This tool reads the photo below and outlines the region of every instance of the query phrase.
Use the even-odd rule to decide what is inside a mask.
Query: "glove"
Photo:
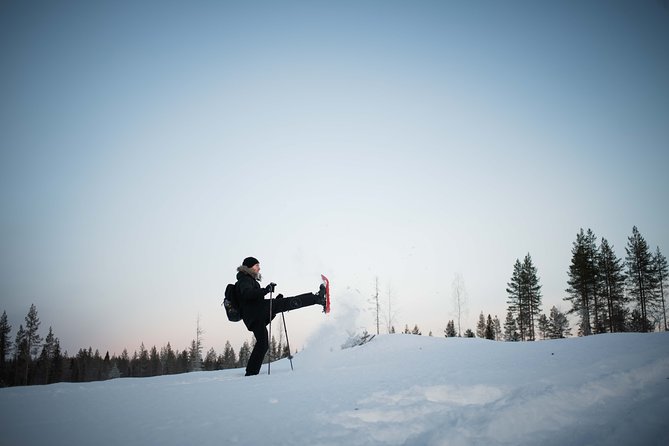
[[[276,283],[271,282],[266,288],[265,288],[268,293],[272,292],[273,293],[275,291]]]

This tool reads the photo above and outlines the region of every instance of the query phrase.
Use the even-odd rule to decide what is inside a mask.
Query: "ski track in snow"
[[[0,445],[189,445],[254,445],[268,443],[275,445],[536,445],[668,444],[666,411],[669,406],[669,333],[600,335],[585,338],[527,343],[503,343],[472,339],[450,339],[405,335],[379,336],[366,345],[340,350],[342,336],[332,335],[333,326],[328,326],[315,343],[294,357],[295,373],[286,359],[272,364],[272,374],[245,378],[241,369],[139,379],[130,378],[83,384],[60,383],[55,385],[0,389],[0,411],[4,423]]]

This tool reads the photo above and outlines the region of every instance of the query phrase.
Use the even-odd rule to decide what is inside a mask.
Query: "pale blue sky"
[[[45,333],[50,324],[69,353],[86,346],[117,352],[141,344],[185,348],[193,336],[198,313],[206,330],[205,347],[221,351],[226,338],[236,347],[252,336],[239,324],[229,324],[219,306],[223,289],[245,256],[259,257],[266,278],[279,283],[279,291],[290,294],[316,289],[321,271],[331,276],[334,292],[359,297],[362,308],[373,292],[374,277],[379,276],[383,297],[391,286],[398,327],[416,324],[439,335],[453,315],[450,284],[456,272],[463,276],[469,295],[469,327],[481,311],[504,317],[507,285],[515,260],[531,252],[543,284],[544,310],[562,303],[571,246],[580,227],[589,227],[612,242],[619,257],[635,224],[652,247],[669,250],[667,195],[669,188],[669,10],[661,1],[644,1],[306,2],[74,2],[14,2],[0,6],[1,298],[16,333],[31,303],[37,304]],[[288,322],[298,349],[323,319],[315,309],[290,314]],[[370,317],[359,322],[371,329]]]

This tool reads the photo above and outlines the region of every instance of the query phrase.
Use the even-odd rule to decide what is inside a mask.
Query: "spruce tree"
[[[494,324],[490,314],[489,314],[487,318],[484,335],[485,339],[491,340],[495,340],[495,333]]]
[[[238,367],[246,367],[247,364],[251,353],[251,348],[247,340],[243,344],[239,351],[238,360]]]
[[[652,256],[645,240],[639,232],[636,226],[634,226],[632,236],[628,238],[628,244],[626,248],[627,255],[626,259],[628,286],[629,293],[636,302],[639,312],[641,331],[646,332],[653,330],[649,319],[655,299],[653,293],[655,286],[655,280],[656,276],[653,269]]]
[[[546,339],[548,336],[548,330],[549,324],[548,319],[545,314],[543,314],[539,317],[538,324],[538,328],[542,339]]]
[[[209,371],[213,371],[217,369],[217,355],[213,347],[212,346],[205,356],[204,363],[204,370]]]
[[[455,329],[455,325],[453,320],[449,320],[446,327],[445,332],[445,337],[455,337],[457,334]]]
[[[175,374],[177,371],[177,358],[176,354],[172,348],[169,341],[166,346],[161,348],[160,355],[161,367],[163,375]]]
[[[57,382],[64,381],[63,375],[64,371],[63,362],[64,364],[65,359],[62,355],[60,346],[59,339],[55,338],[53,349],[53,355],[51,363],[50,372],[48,379],[48,384]]]
[[[483,312],[481,312],[479,316],[479,319],[477,325],[476,332],[476,336],[480,338],[485,338],[486,336],[486,321]]]
[[[201,352],[202,348],[200,343],[196,340],[192,340],[190,348],[188,352],[188,371],[193,372],[202,371],[202,361]]]
[[[52,363],[54,356],[54,354],[56,339],[53,333],[52,327],[49,327],[49,331],[45,339],[39,359],[39,363],[43,371],[42,384],[48,384],[50,378]]]
[[[232,346],[229,341],[226,341],[223,354],[223,358],[222,367],[226,369],[235,368],[237,364],[236,354]],[[241,356],[241,349],[240,354]]]
[[[537,270],[532,261],[530,254],[528,252],[522,264],[518,258],[515,263],[511,280],[507,285],[507,292],[510,299],[506,302],[509,304],[508,309],[515,318],[518,324],[520,340],[529,340],[531,341],[535,339],[535,319],[539,317],[541,306],[541,288],[537,274]]]
[[[495,340],[499,341],[503,340],[503,334],[500,321],[497,315],[493,318],[494,335],[495,333]]]
[[[560,339],[570,335],[571,331],[567,317],[554,306],[550,309],[550,315],[548,319],[548,337],[551,339]]]
[[[512,342],[519,341],[520,337],[517,330],[516,320],[511,310],[508,310],[504,326],[504,340]]]
[[[662,255],[662,254],[658,246],[653,257],[654,271],[656,276],[655,281],[659,289],[659,298],[661,301],[662,313],[662,317],[664,321],[664,330],[668,331],[669,329],[667,325],[666,310],[664,292],[665,284],[669,277],[669,269],[666,257]]]
[[[10,336],[12,327],[9,325],[7,315],[4,310],[0,320],[0,386],[4,386],[7,370],[7,360],[8,356],[11,351],[11,340]]]
[[[151,349],[149,353],[149,376],[158,376],[162,375],[162,367],[159,354],[157,349],[155,345]]]
[[[26,337],[26,332],[23,327],[23,325],[20,325],[15,338],[14,355],[14,372],[15,370],[14,382],[19,385],[27,385],[27,374],[26,370],[30,355],[28,343]]]

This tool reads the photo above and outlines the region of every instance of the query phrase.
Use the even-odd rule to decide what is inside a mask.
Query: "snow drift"
[[[331,327],[294,358],[295,372],[291,372],[287,359],[272,364],[272,374],[244,378],[242,369],[80,384],[67,383],[0,390],[0,411],[3,420],[2,445],[219,445],[223,444],[322,445],[476,445],[550,445],[669,444],[666,413],[669,406],[669,333],[601,335],[575,339],[521,343],[494,342],[477,339],[437,338],[400,334],[379,336],[365,345],[343,350],[335,346]]]

